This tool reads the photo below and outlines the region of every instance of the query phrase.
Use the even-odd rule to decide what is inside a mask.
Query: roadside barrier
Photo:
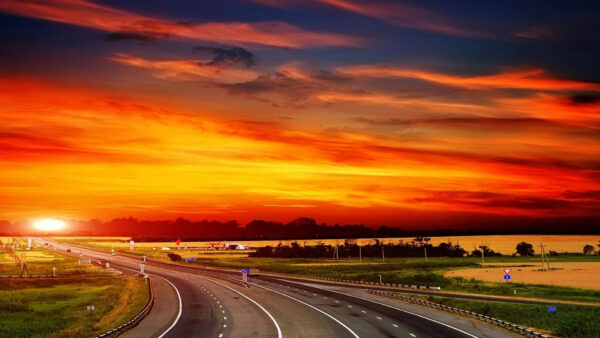
[[[549,338],[549,336],[539,333],[512,323],[470,311],[445,305],[416,298],[406,296],[391,292],[370,289],[366,292],[377,295],[406,301],[430,307],[449,312],[457,313],[463,315],[485,321],[492,324],[514,331],[526,336],[546,338]]]
[[[149,294],[149,298],[148,302],[144,308],[135,316],[127,322],[100,335],[96,336],[96,338],[110,337],[112,336],[116,337],[122,334],[128,330],[136,326],[150,311],[154,303],[154,297],[150,278],[147,278]]]
[[[346,283],[362,285],[370,285],[374,286],[396,288],[403,289],[415,289],[440,291],[442,287],[434,286],[410,285],[406,284],[385,283],[351,280],[339,279],[323,277],[311,276],[295,274],[281,273],[274,272],[260,271],[260,274],[275,276],[305,279],[321,280],[326,281],[341,283]]]

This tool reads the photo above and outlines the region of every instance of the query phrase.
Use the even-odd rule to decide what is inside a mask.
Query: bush
[[[168,256],[171,261],[178,262],[182,260],[182,257],[180,255],[173,253],[168,253]]]

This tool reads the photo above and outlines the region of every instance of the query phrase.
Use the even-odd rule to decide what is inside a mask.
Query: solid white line
[[[177,294],[179,302],[179,311],[177,316],[175,320],[167,330],[161,334],[158,338],[161,338],[165,336],[178,322],[182,314],[182,301],[181,296],[176,286],[168,280],[167,279],[160,276],[154,275],[155,276],[160,278],[166,281],[173,287]]]
[[[382,318],[378,316],[376,317],[378,320],[382,320]]]
[[[398,325],[396,324],[391,324],[395,327],[398,328]]]
[[[360,338],[358,335],[347,326],[343,323],[334,317],[310,304],[304,302],[300,300],[288,295],[272,289],[259,285],[252,283],[248,283],[250,284],[260,288],[262,288],[273,292],[289,298],[307,306],[325,315],[333,320],[350,332],[354,337],[359,338]]]
[[[447,327],[462,333],[468,336],[475,338],[480,338],[477,336],[472,334],[450,325],[428,317],[406,310],[393,306],[373,300],[357,296],[328,289],[325,289],[311,285],[308,287],[313,287],[321,290],[326,291],[332,292],[359,299],[381,305],[419,317],[436,323]],[[288,280],[285,281],[289,282],[294,283],[302,285],[306,285],[305,284]]]
[[[412,333],[408,333],[413,337],[416,337],[416,335]]]
[[[257,302],[251,298],[242,293],[235,289],[211,279],[201,277],[197,277],[197,278],[201,278],[222,286],[231,290],[237,293],[250,301],[260,308],[263,312],[265,312],[270,319],[271,319],[275,326],[277,330],[278,336],[278,338],[282,338],[282,334],[281,329],[279,325],[273,316],[261,305]]]

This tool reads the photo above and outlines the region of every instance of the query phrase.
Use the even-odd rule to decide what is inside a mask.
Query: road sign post
[[[248,280],[248,276],[249,270],[247,268],[244,268],[241,270],[242,274],[242,280],[245,284]]]
[[[140,273],[143,274],[144,274],[145,270],[145,265],[146,264],[142,263],[140,265]]]

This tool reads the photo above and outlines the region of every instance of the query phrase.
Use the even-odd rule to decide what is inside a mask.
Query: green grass
[[[381,264],[381,258],[367,258],[360,262],[355,258],[345,258],[337,260],[320,258],[248,258],[247,252],[229,251],[209,251],[176,250],[172,251],[185,257],[197,257],[197,262],[181,264],[195,264],[237,269],[246,268],[256,268],[267,271],[342,279],[378,282],[380,273],[384,282],[389,283],[440,286],[446,291],[453,291],[497,295],[514,296],[514,290],[517,290],[517,296],[526,297],[588,302],[600,302],[600,291],[545,285],[514,283],[505,284],[501,281],[495,283],[457,277],[453,278],[444,277],[444,271],[469,268],[481,268],[481,259],[476,257],[453,258],[441,257],[429,258],[428,263],[422,258],[386,258],[386,264]],[[539,264],[540,256],[524,257],[502,256],[486,258],[486,263],[512,263],[516,266]],[[562,254],[549,257],[551,262],[600,262],[600,256],[585,256],[578,254]],[[120,252],[140,256],[148,252],[151,259],[164,261],[168,261],[167,252],[142,249],[131,251],[125,249]],[[110,251],[110,248],[97,246],[97,248]]]
[[[26,250],[24,245],[13,251],[20,259],[24,254],[27,264],[27,268],[29,275],[35,276],[40,275],[53,275],[53,268],[56,268],[57,275],[61,276],[70,275],[97,275],[106,274],[105,270],[96,267],[89,264],[81,265],[78,264],[78,258],[50,250],[42,246],[40,247],[34,246],[30,250]],[[7,250],[0,247],[0,276],[18,276],[20,273],[20,265],[16,265],[13,257]]]
[[[386,264],[380,264],[381,260],[365,259],[362,264],[356,260],[340,259],[338,265],[334,260],[326,259],[253,258],[242,257],[232,258],[219,258],[202,257],[192,264],[206,265],[230,268],[256,268],[267,271],[342,279],[378,282],[380,273],[385,283],[409,284],[439,286],[444,290],[485,294],[512,296],[517,289],[517,296],[526,297],[588,302],[600,302],[600,291],[545,285],[514,283],[506,284],[502,282],[495,283],[461,278],[447,278],[442,275],[447,270],[481,267],[476,261],[470,258],[434,258],[425,263],[422,259],[410,258],[394,258],[386,259]],[[310,265],[323,263],[330,263],[333,265]]]
[[[98,335],[128,320],[141,310],[146,303],[148,298],[147,288],[143,279],[138,277],[66,277],[68,278],[36,279],[0,279],[0,328],[0,337],[86,337]],[[89,305],[95,305],[95,311],[89,312],[85,309]]]
[[[556,313],[551,313],[546,305],[537,305],[515,304],[491,302],[474,301],[435,297],[427,297],[430,301],[476,312],[485,315],[511,322],[522,326],[536,329],[542,331],[549,332],[553,335],[576,338],[592,338],[597,337],[600,330],[600,307],[579,306],[571,305],[558,305]]]

